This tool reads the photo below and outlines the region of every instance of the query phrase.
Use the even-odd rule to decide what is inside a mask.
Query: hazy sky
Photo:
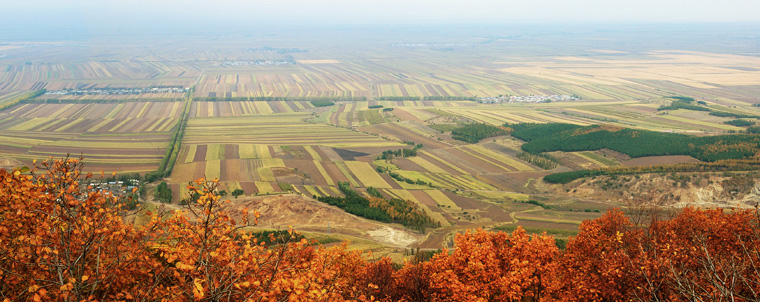
[[[9,32],[36,29],[48,29],[52,31],[100,31],[147,28],[187,28],[204,26],[217,29],[239,26],[275,26],[295,24],[395,24],[436,23],[503,23],[507,24],[524,23],[609,23],[760,22],[760,0],[575,0],[331,0],[223,0],[207,1],[171,0],[0,0],[0,27]]]

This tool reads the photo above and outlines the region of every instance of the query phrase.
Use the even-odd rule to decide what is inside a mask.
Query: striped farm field
[[[451,199],[442,192],[438,190],[424,190],[425,194],[429,196],[436,202],[441,206],[454,211],[461,211],[461,208],[454,203]]]
[[[316,188],[312,186],[306,185],[303,186],[306,191],[313,196],[319,197],[323,197],[324,195]]]
[[[176,124],[180,115],[181,107],[179,102],[142,102],[140,103],[105,104],[22,104],[1,112],[0,117],[2,121],[1,128],[16,131],[53,132],[90,133],[137,133],[168,132],[172,130]]]
[[[530,197],[528,194],[516,193],[512,192],[494,191],[474,191],[476,194],[484,197],[490,199],[502,201],[507,200],[528,201]]]
[[[77,50],[78,46],[69,45],[56,50],[40,52],[29,46],[25,50],[33,56],[40,55],[51,57],[51,62],[42,64],[31,65],[19,64],[8,65],[0,71],[0,90],[33,90],[46,89],[50,91],[56,90],[88,88],[106,88],[110,87],[139,88],[154,86],[175,86],[191,87],[202,72],[193,64],[171,60],[161,59],[157,60],[149,59],[105,61],[60,59],[60,51],[67,52]],[[181,98],[183,93],[146,93],[139,95],[43,95],[42,98],[85,99],[104,99],[127,100],[134,98]],[[123,52],[123,46],[117,46],[115,53]],[[136,54],[132,53],[130,57]]]
[[[308,115],[302,114],[288,114],[280,115],[245,117],[190,119],[183,142],[189,144],[207,144],[217,142],[234,144],[275,145],[319,145],[340,148],[363,147],[397,147],[403,145],[399,143],[386,141],[376,137],[344,129],[321,124],[312,124],[301,121]]]
[[[275,188],[276,184],[274,185],[270,182],[260,182],[256,181],[255,184],[259,194],[268,194],[273,193],[278,191]]]
[[[235,117],[256,115],[280,113],[290,113],[315,108],[310,102],[306,101],[215,101],[211,102],[207,101],[197,101],[192,104],[190,115],[192,117],[202,118],[211,117]]]
[[[317,169],[325,180],[325,182],[329,185],[335,185],[335,183],[320,161],[316,160],[314,160],[314,164]]]
[[[214,160],[210,160],[206,161],[205,169],[205,173],[204,174],[207,179],[219,179],[221,175],[221,162],[218,158]]]
[[[443,169],[447,170],[447,172],[452,173],[464,174],[468,174],[469,172],[448,161],[441,158],[439,156],[427,151],[423,151],[419,153],[421,154],[421,158],[425,158],[429,162],[430,162]]]
[[[481,159],[489,162],[496,166],[502,167],[506,170],[527,171],[533,171],[534,169],[528,165],[521,161],[515,158],[508,156],[504,154],[493,151],[484,147],[480,145],[469,145],[461,148],[469,150],[468,154],[472,155]]]
[[[133,102],[117,104],[39,104],[35,103],[19,104],[0,113],[0,157],[17,159],[30,165],[33,159],[44,159],[49,156],[60,157],[70,154],[74,156],[83,155],[86,159],[86,170],[96,172],[100,170],[110,171],[117,170],[124,173],[153,171],[157,169],[163,157],[171,139],[172,132],[178,123],[182,108],[178,102]]]
[[[411,157],[407,159],[419,165],[426,170],[433,173],[447,173],[447,171],[425,159],[423,157],[415,156],[416,157]]]
[[[321,161],[322,159],[318,152],[315,150],[313,146],[311,146],[305,145],[307,146],[303,146],[304,150],[310,155],[313,160],[317,161]]]
[[[494,106],[490,107],[462,108],[445,108],[442,111],[468,118],[477,122],[495,125],[501,125],[505,123],[548,123],[557,122],[584,125],[594,124],[593,120],[553,113],[551,112],[535,110],[524,106]]]
[[[346,162],[337,162],[335,163],[337,167],[343,175],[349,182],[352,186],[357,187],[361,187],[360,183],[355,178],[350,171],[350,170],[345,163]]]
[[[391,186],[378,174],[379,173],[366,162],[346,161],[345,164],[364,186],[364,187],[385,188],[391,188]]]

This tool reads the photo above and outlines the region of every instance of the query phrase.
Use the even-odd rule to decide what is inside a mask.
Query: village
[[[264,66],[287,65],[294,65],[295,61],[291,58],[287,59],[267,60],[243,61],[226,61],[221,63],[220,66]]]
[[[515,103],[545,103],[559,101],[574,101],[579,99],[579,97],[575,95],[540,95],[518,96],[510,96],[500,95],[496,97],[478,97],[478,103],[485,104]]]
[[[50,90],[46,92],[45,95],[137,95],[147,93],[186,93],[189,89],[185,87],[151,87],[149,88],[100,88],[78,89]]]

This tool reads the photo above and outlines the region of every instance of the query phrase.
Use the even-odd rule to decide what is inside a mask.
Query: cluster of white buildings
[[[109,192],[113,194],[125,196],[126,194],[131,193],[134,188],[139,188],[140,180],[136,179],[130,179],[126,181],[103,181],[91,180],[88,185],[90,192]]]
[[[391,44],[392,47],[407,47],[411,48],[424,47],[466,47],[475,46],[478,44],[470,43],[398,43],[394,44]]]
[[[279,60],[266,60],[244,61],[226,61],[219,64],[222,66],[261,66],[284,65],[291,65],[295,64],[295,60],[288,60],[283,59]]]
[[[265,47],[262,47],[258,48],[252,48],[243,50],[246,52],[257,53],[274,53],[272,52],[281,53],[304,53],[309,51],[305,49],[293,48],[281,48]]]
[[[150,93],[184,93],[188,91],[188,88],[182,87],[155,87],[151,88],[102,88],[80,89],[50,90],[45,93],[47,95],[124,95]]]
[[[518,96],[500,96],[494,97],[479,97],[478,100],[479,103],[489,104],[508,103],[538,103],[560,101],[572,101],[580,99],[576,96],[564,95],[540,95]]]

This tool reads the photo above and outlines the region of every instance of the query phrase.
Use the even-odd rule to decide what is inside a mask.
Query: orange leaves
[[[455,250],[438,253],[429,262],[419,258],[398,270],[387,257],[371,263],[358,251],[350,251],[345,243],[331,248],[313,248],[291,228],[270,247],[259,244],[254,235],[239,231],[253,223],[243,219],[243,224],[236,224],[223,209],[227,206],[214,193],[216,181],[197,180],[185,210],[169,215],[148,212],[152,219],[143,229],[124,223],[119,209],[112,207],[114,198],[79,190],[79,160],[44,161],[45,173],[40,175],[0,171],[0,288],[0,294],[20,300],[126,300],[209,301],[221,297],[234,301],[254,300],[305,301],[528,301],[551,300],[569,301],[682,300],[759,300],[760,285],[756,263],[760,263],[760,227],[756,211],[733,211],[685,209],[671,220],[655,222],[647,228],[636,227],[619,211],[611,211],[601,218],[583,223],[579,235],[568,242],[567,251],[559,252],[551,236],[526,234],[520,227],[510,234],[480,230],[457,235]]]

